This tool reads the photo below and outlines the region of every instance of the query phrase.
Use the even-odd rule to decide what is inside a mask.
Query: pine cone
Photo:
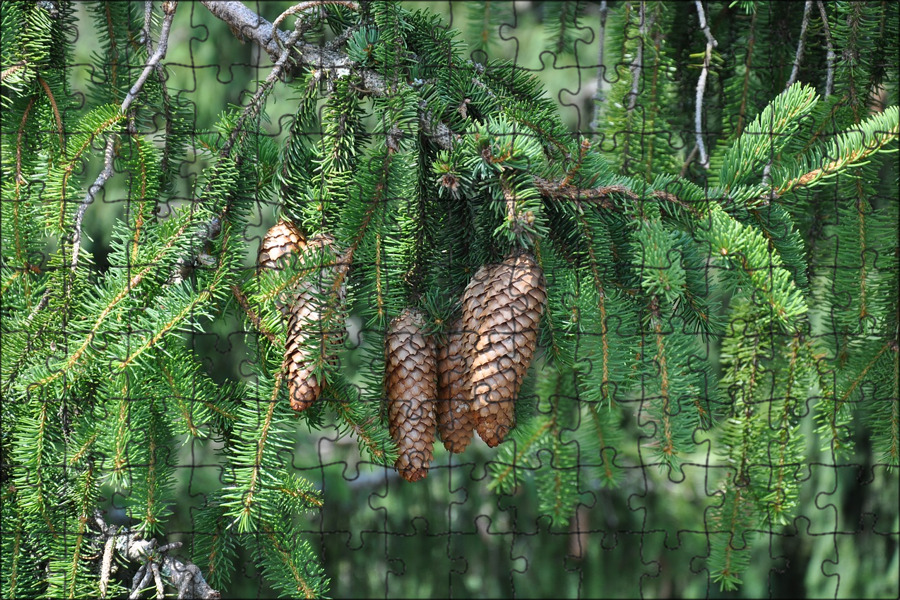
[[[450,326],[446,341],[439,349],[437,358],[438,384],[436,411],[439,432],[445,448],[452,453],[462,453],[472,439],[475,424],[474,414],[470,412],[469,364],[468,356],[464,349],[464,340],[463,321],[460,319]]]
[[[510,255],[501,264],[484,266],[475,275],[465,290],[463,298],[463,316],[466,333],[466,349],[471,361],[470,380],[472,399],[471,410],[476,419],[476,431],[489,447],[500,444],[514,424],[514,402],[525,374],[530,365],[537,342],[538,326],[546,304],[546,287],[542,270],[528,253]]]
[[[329,326],[339,322],[345,287],[342,280],[335,303],[329,298],[329,288],[335,284],[337,275],[343,276],[348,266],[340,258],[334,265],[318,267],[320,277],[310,274],[292,291],[293,301],[288,308],[289,318],[284,362],[287,376],[291,407],[296,411],[304,411],[320,396],[322,383],[314,373],[320,356],[325,363],[333,360],[328,347],[334,343],[333,336],[343,337],[345,331]],[[315,250],[334,246],[334,239],[325,233],[310,237],[302,247],[303,259],[315,262],[310,256]]]
[[[258,253],[257,264],[257,269],[277,269],[283,266],[284,260],[279,260],[293,252],[299,252],[305,242],[304,237],[297,227],[289,221],[281,220],[268,230],[261,242]]]
[[[433,446],[435,431],[434,403],[437,392],[435,351],[432,340],[423,334],[424,318],[419,310],[408,309],[391,322],[386,338],[385,352],[386,364],[385,380],[390,434],[398,446],[399,454],[395,467],[403,478],[410,482],[419,480],[425,477],[433,457]]]

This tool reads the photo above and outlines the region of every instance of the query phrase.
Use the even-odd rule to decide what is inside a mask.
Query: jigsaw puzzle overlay
[[[488,597],[898,597],[900,421],[898,103],[900,8],[893,3],[562,1],[71,2],[18,0],[2,3],[2,422],[0,595],[5,598]]]

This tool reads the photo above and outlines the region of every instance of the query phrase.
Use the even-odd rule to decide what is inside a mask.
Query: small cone
[[[292,409],[303,412],[320,396],[322,383],[314,373],[320,356],[325,363],[332,360],[328,346],[334,343],[331,337],[344,335],[332,325],[338,322],[334,313],[341,313],[345,287],[343,280],[337,291],[337,304],[328,302],[328,290],[336,281],[336,277],[345,273],[348,267],[340,261],[336,265],[317,268],[321,276],[308,276],[292,291],[293,301],[286,309],[289,316],[284,363],[287,376],[289,395]],[[318,248],[333,247],[334,239],[325,233],[310,237],[302,247],[302,254],[305,259]]]
[[[399,454],[395,467],[403,478],[411,482],[426,477],[430,463],[433,458],[433,446],[435,431],[434,401],[437,393],[436,362],[433,342],[423,333],[424,319],[420,311],[408,308],[390,324],[385,343],[386,374],[385,379],[390,434],[398,446]]]
[[[476,431],[489,447],[494,447],[501,443],[514,424],[514,402],[537,345],[538,328],[546,303],[546,285],[541,268],[528,253],[510,255],[501,264],[484,266],[475,275],[464,292],[463,301],[466,349],[471,361],[470,380],[472,399],[471,410],[476,419]]]
[[[438,428],[442,441],[446,449],[453,453],[462,453],[471,441],[474,431],[475,421],[470,410],[469,368],[467,355],[464,351],[464,335],[462,318],[450,326],[446,341],[438,350],[437,368],[438,372],[438,387],[436,409]]]
[[[267,231],[261,242],[258,253],[257,264],[257,269],[274,269],[281,268],[284,262],[282,258],[291,253],[300,251],[305,241],[303,235],[293,223],[282,219]]]

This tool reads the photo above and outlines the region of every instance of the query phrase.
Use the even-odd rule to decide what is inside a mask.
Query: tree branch
[[[115,146],[118,136],[114,133],[109,136],[106,146],[104,168],[89,188],[77,211],[74,227],[71,269],[74,271],[77,266],[80,249],[81,231],[84,215],[89,205],[93,203],[96,195],[114,173]],[[126,96],[120,109],[121,114],[125,114],[136,99],[150,74],[167,52],[168,39],[177,4],[176,0],[166,0],[162,6],[165,15],[156,52],[148,60],[141,74]]]
[[[804,8],[798,45],[796,50],[794,62],[791,74],[786,84],[785,89],[790,88],[797,79],[805,48],[805,41],[813,0],[806,0]]]
[[[252,41],[268,54],[273,61],[277,61],[281,54],[281,48],[287,44],[289,34],[281,30],[273,29],[273,24],[254,12],[238,1],[225,1],[201,0],[202,4],[215,16],[228,24],[232,31],[239,39]],[[374,71],[367,69],[359,69],[347,55],[315,45],[299,42],[294,47],[294,60],[296,64],[303,65],[319,70],[326,70],[338,77],[348,75],[353,71],[362,78],[364,88],[374,94],[381,96],[387,93],[386,85],[382,77]],[[279,38],[277,42],[275,36]]]
[[[569,184],[551,181],[537,176],[533,176],[533,181],[537,190],[544,196],[559,200],[591,202],[597,204],[602,208],[618,212],[623,212],[610,198],[610,194],[621,194],[633,200],[639,199],[641,195],[622,185],[601,186],[593,188],[581,188]],[[653,190],[648,196],[675,204],[697,217],[701,216],[696,210],[686,202],[671,193],[659,190]]]
[[[828,98],[833,92],[835,55],[833,47],[828,19],[825,7],[822,1],[818,0],[817,4],[823,23],[823,29],[826,41],[827,55],[827,66],[826,85],[824,94],[824,98]]]
[[[705,169],[709,169],[709,160],[703,139],[702,121],[703,109],[703,100],[709,68],[711,60],[712,50],[717,46],[717,42],[713,37],[709,28],[701,0],[695,0],[696,9],[697,9],[701,28],[707,40],[702,70],[698,79],[695,104],[695,129],[696,143],[699,154],[701,166]]]
[[[133,580],[130,598],[138,598],[142,589],[152,580],[156,583],[157,597],[161,597],[162,578],[167,578],[178,591],[178,598],[217,599],[221,597],[220,592],[209,586],[196,565],[171,556],[167,551],[180,547],[180,542],[172,543],[158,548],[155,538],[150,540],[143,539],[141,531],[135,532],[126,527],[119,528],[106,523],[99,512],[95,512],[94,520],[102,535],[106,537],[100,585],[101,594],[105,595],[109,577],[112,547],[127,561],[142,563]]]
[[[291,47],[289,34],[276,28],[267,20],[254,12],[238,1],[200,0],[202,4],[215,16],[227,24],[238,39],[253,41],[276,62],[282,60],[282,47]],[[298,40],[292,45],[291,60],[296,66],[304,66],[332,77],[340,77],[354,74],[361,78],[361,85],[356,88],[363,93],[384,97],[390,93],[383,77],[374,70],[361,68],[344,53]],[[422,101],[420,108],[419,118],[422,132],[431,137],[435,144],[444,149],[449,149],[453,137],[449,128],[435,118]],[[335,3],[349,6],[355,4],[341,0],[323,1],[314,4]],[[306,2],[304,8],[309,8],[313,3]],[[284,69],[289,72],[288,63]]]

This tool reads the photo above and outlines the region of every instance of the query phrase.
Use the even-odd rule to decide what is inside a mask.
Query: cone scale
[[[469,363],[468,357],[464,350],[464,338],[463,321],[460,319],[450,326],[445,343],[441,345],[438,351],[437,367],[438,371],[438,387],[436,409],[438,428],[444,447],[452,453],[462,453],[473,437],[475,423],[473,415],[470,410]]]

